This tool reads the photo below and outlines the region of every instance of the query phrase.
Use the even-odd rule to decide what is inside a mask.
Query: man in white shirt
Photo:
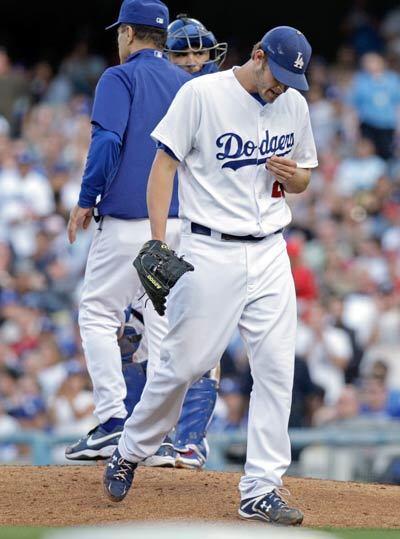
[[[297,331],[296,348],[296,353],[307,361],[312,381],[322,387],[325,391],[324,400],[326,405],[335,405],[345,385],[345,371],[352,356],[353,352],[350,337],[342,328],[336,327],[329,323],[327,315],[322,306],[317,303],[311,306],[307,318],[307,323],[299,323]]]
[[[147,199],[153,239],[163,241],[174,175],[179,170],[180,217],[183,221],[180,250],[195,267],[195,271],[182,277],[172,291],[168,304],[170,329],[162,344],[160,369],[146,386],[140,402],[126,424],[118,446],[106,468],[104,484],[107,495],[114,501],[122,501],[130,488],[137,463],[154,452],[178,419],[185,394],[191,384],[216,365],[238,326],[247,348],[254,381],[250,402],[246,471],[240,482],[241,500],[239,512],[241,518],[290,525],[302,524],[303,516],[300,510],[288,506],[279,493],[283,475],[290,462],[290,442],[287,429],[290,410],[293,379],[296,320],[296,301],[293,281],[282,230],[291,220],[291,212],[285,200],[285,192],[300,193],[306,189],[317,160],[306,101],[297,90],[309,89],[304,73],[311,55],[311,47],[303,34],[294,28],[284,26],[271,29],[254,48],[250,60],[240,67],[191,80],[180,89],[166,114],[151,135],[160,144],[149,179]]]

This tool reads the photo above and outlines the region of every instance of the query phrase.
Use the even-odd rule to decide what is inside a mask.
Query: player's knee
[[[186,361],[182,356],[175,355],[175,353],[171,353],[169,349],[162,348],[161,351],[160,364],[160,368],[166,371],[170,377],[180,384],[191,384],[201,378],[205,370],[204,365],[203,367],[190,361]]]
[[[183,385],[188,384],[192,385],[196,381],[201,377],[202,373],[196,366],[192,365],[182,365],[181,368],[176,371],[174,375],[176,382]]]
[[[101,314],[85,308],[86,309],[80,309],[78,317],[78,323],[82,336],[91,334],[100,335],[109,334],[116,335],[121,325],[121,321],[111,313]]]

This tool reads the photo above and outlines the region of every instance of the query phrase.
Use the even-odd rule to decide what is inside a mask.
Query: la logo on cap
[[[297,58],[296,59],[293,65],[295,65],[293,66],[299,69],[302,69],[304,65],[304,61],[302,52],[298,52]]]

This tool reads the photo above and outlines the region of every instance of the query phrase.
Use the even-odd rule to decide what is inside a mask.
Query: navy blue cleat
[[[280,495],[277,489],[267,494],[252,498],[242,500],[238,511],[240,518],[247,520],[259,520],[273,524],[292,526],[301,525],[304,517],[303,513],[299,510],[288,506],[287,503]]]
[[[105,469],[103,480],[103,483],[106,495],[114,502],[119,502],[123,500],[127,494],[131,486],[134,477],[134,473],[137,467],[137,464],[125,460],[120,454],[118,448],[117,448],[111,457]]]
[[[176,452],[172,443],[171,439],[167,436],[164,440],[160,447],[154,455],[148,457],[141,462],[141,466],[142,465],[149,467],[175,467]]]
[[[123,425],[118,425],[110,432],[105,430],[101,425],[99,425],[94,428],[85,436],[75,443],[67,447],[65,451],[65,457],[70,460],[96,460],[107,459],[111,456],[118,445],[119,439],[123,430]]]

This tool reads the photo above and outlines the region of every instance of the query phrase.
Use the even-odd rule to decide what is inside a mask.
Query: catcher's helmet
[[[195,51],[210,51],[210,59],[205,62],[205,64],[214,64],[219,68],[224,61],[227,51],[227,43],[218,43],[213,33],[207,29],[199,20],[190,18],[185,14],[180,14],[175,21],[169,24],[168,29],[168,37],[164,51],[168,54],[171,53],[178,53],[185,49],[189,49]]]

